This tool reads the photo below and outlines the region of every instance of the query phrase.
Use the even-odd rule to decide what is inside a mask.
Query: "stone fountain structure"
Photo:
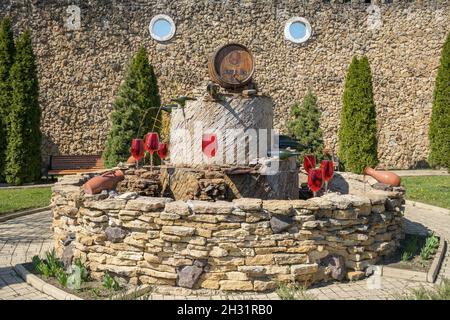
[[[251,88],[218,99],[201,96],[172,113],[171,155],[170,162],[155,172],[131,167],[124,170],[125,178],[114,191],[91,195],[85,194],[82,186],[91,177],[80,175],[62,177],[54,187],[52,199],[55,249],[68,265],[73,258],[80,258],[87,266],[93,278],[101,279],[106,271],[130,285],[147,284],[157,285],[160,290],[176,290],[180,294],[189,294],[192,290],[209,295],[216,291],[270,291],[276,289],[278,283],[296,281],[306,285],[323,280],[361,279],[365,276],[367,268],[395,250],[403,235],[401,225],[404,190],[398,187],[387,191],[375,190],[359,176],[337,174],[330,188],[336,191],[317,198],[299,201],[298,167],[294,158],[283,160],[267,157],[252,159],[250,150],[244,148],[246,157],[242,160],[214,160],[209,163],[200,158],[194,159],[187,156],[182,132],[196,136],[195,122],[201,122],[203,130],[223,131],[227,129],[238,129],[244,132],[254,129],[270,129],[272,125],[272,103],[270,98],[259,95]],[[195,155],[201,155],[198,140],[192,139],[192,145],[188,145]],[[270,150],[272,143],[257,136],[259,146]],[[218,153],[230,151],[225,141],[227,134],[223,134],[219,143],[223,146]],[[266,174],[274,162],[281,168],[276,174]],[[237,136],[238,145],[246,144],[249,136]],[[348,187],[362,184],[363,188]]]

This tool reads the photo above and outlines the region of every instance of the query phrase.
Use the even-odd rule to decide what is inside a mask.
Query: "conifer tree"
[[[447,167],[450,172],[450,32],[443,47],[440,62],[440,66],[438,70],[433,97],[432,113],[429,132],[430,148],[429,162],[433,166]]]
[[[361,58],[354,57],[349,67],[346,79],[343,97],[343,107],[341,113],[341,121],[339,133],[339,150],[338,154],[344,170],[356,173],[362,173],[366,166],[374,167],[378,164],[377,149],[377,138],[376,115],[375,106],[373,96],[372,76],[368,59],[365,56]]]
[[[320,112],[317,106],[317,97],[309,90],[301,105],[295,104],[291,109],[291,115],[292,119],[288,124],[288,128],[289,134],[293,135],[304,149],[300,151],[302,159],[305,154],[314,154],[318,161],[321,160],[323,148],[324,148],[322,131],[320,127]]]
[[[11,29],[9,17],[5,17],[2,21],[0,27],[0,182],[4,181],[5,176],[4,176],[6,160],[7,138],[7,119],[9,112],[11,100],[11,91],[9,75],[10,75],[10,70],[14,61],[15,49],[13,33]]]
[[[151,130],[160,105],[160,97],[155,74],[153,68],[149,62],[147,52],[142,46],[137,54],[132,60],[128,68],[126,77],[124,82],[120,87],[118,96],[113,105],[113,111],[111,116],[112,126],[108,136],[105,150],[103,154],[103,158],[106,166],[111,167],[117,166],[118,162],[125,162],[130,155],[130,149],[132,138],[143,138],[143,135]],[[161,120],[161,114],[160,112],[156,121],[155,131],[159,131]]]
[[[15,61],[11,68],[10,77],[12,91],[11,98],[11,105],[8,120],[8,136],[6,166],[5,174],[7,182],[13,184],[20,184],[37,181],[41,178],[41,141],[42,137],[40,129],[41,110],[39,103],[39,86],[37,74],[36,58],[33,51],[30,31],[25,31],[17,42]]]

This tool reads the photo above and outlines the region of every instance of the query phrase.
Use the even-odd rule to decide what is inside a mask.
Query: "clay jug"
[[[131,165],[135,165],[136,163],[136,159],[132,156],[130,156],[127,161],[126,163]]]
[[[368,175],[372,177],[376,180],[381,183],[387,184],[392,186],[395,187],[399,186],[401,182],[401,178],[396,174],[392,172],[388,171],[381,171],[368,167],[367,166],[364,170],[364,174]]]
[[[101,175],[95,177],[86,182],[83,186],[86,194],[96,194],[100,193],[104,190],[110,190],[115,189],[117,183],[124,179],[124,174],[122,170],[117,170],[113,172],[112,171],[106,172]]]

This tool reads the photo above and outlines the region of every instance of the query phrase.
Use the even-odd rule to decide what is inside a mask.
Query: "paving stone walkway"
[[[0,299],[52,299],[51,297],[35,289],[27,284],[14,272],[13,265],[31,260],[34,255],[42,255],[52,247],[51,218],[51,211],[45,211],[0,223]],[[318,299],[394,299],[414,288],[422,286],[430,288],[433,284],[391,278],[375,275],[364,280],[351,282],[322,284],[308,289],[307,293]],[[447,212],[443,212],[427,207],[422,207],[408,203],[405,212],[405,228],[411,232],[423,233],[429,228],[437,232],[446,239],[450,239],[450,216]],[[264,294],[226,294],[212,297],[182,296],[159,293],[155,293],[149,298],[153,300],[160,299],[168,300],[179,299],[222,299],[231,300],[254,299],[279,299],[276,293]],[[445,277],[450,278],[450,262],[448,250],[438,279]]]
[[[53,298],[33,288],[23,281],[15,272],[12,266],[18,263],[27,262],[31,260],[34,255],[42,255],[52,247],[52,234],[50,229],[51,221],[51,215],[50,211],[46,211],[39,213],[30,215],[6,221],[0,224],[0,300],[6,299],[35,300],[45,300]]]

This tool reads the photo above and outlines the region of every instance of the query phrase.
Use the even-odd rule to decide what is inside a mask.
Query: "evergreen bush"
[[[339,149],[338,153],[342,169],[356,173],[362,173],[366,166],[373,167],[378,164],[377,149],[377,134],[375,105],[373,99],[373,91],[371,70],[368,59],[364,56],[359,59],[354,57],[349,67],[346,79],[343,97],[343,107],[341,113],[341,120],[339,134]]]
[[[142,46],[137,54],[132,60],[128,68],[126,78],[124,82],[120,87],[118,96],[113,105],[113,111],[111,116],[112,126],[108,136],[106,147],[103,156],[104,162],[107,167],[114,167],[120,162],[125,162],[130,156],[130,148],[132,139],[138,137],[143,139],[143,135],[152,130],[152,126],[160,106],[160,99],[157,81],[153,68],[149,62],[146,50]],[[159,113],[154,131],[160,132],[161,113]]]
[[[6,168],[5,173],[7,182],[11,184],[20,184],[37,181],[41,178],[41,141],[42,137],[40,129],[41,110],[39,103],[39,84],[37,74],[37,68],[31,40],[31,35],[30,31],[25,31],[17,42],[15,61],[11,68],[10,77],[12,91],[11,98],[11,103],[8,120],[8,140],[7,147]]]
[[[9,17],[5,17],[2,21],[0,27],[0,182],[3,182],[5,178],[4,174],[6,161],[7,137],[7,118],[9,113],[11,100],[11,89],[9,76],[10,74],[10,70],[14,61],[15,49],[13,33],[11,29]]]
[[[429,162],[431,166],[438,167],[436,166],[447,167],[450,172],[450,33],[449,33],[443,48],[434,90],[433,99],[432,113],[429,132],[430,148]]]
[[[288,130],[289,134],[296,138],[302,147],[300,151],[302,160],[305,154],[314,154],[319,162],[322,158],[322,152],[324,147],[322,130],[320,128],[320,112],[317,106],[317,97],[309,90],[301,105],[295,104],[291,109],[291,115],[292,119],[288,124]]]

